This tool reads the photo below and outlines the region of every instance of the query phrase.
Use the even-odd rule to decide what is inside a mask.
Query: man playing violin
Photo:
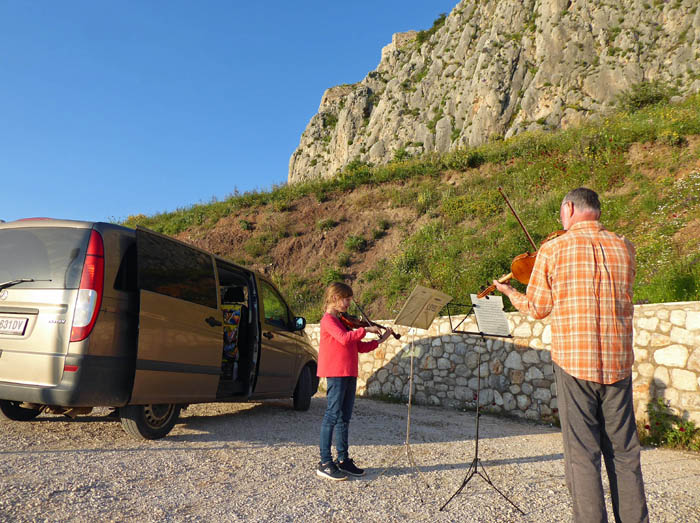
[[[627,239],[605,229],[599,221],[601,212],[598,195],[588,188],[577,188],[568,193],[561,204],[560,217],[566,233],[543,244],[538,252],[526,292],[522,294],[509,285],[494,281],[495,288],[506,295],[518,310],[538,320],[551,315],[552,341],[551,350],[557,385],[557,396],[563,440],[567,486],[572,496],[574,517],[577,522],[608,522],[600,470],[602,454],[606,466],[615,521],[649,522],[640,461],[640,447],[632,401],[633,313],[632,293],[635,271],[635,249]]]

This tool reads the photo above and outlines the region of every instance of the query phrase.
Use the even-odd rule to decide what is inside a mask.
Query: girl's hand
[[[392,330],[387,328],[382,334],[377,342],[382,343],[385,341],[391,336],[393,335],[393,331]]]
[[[369,327],[365,327],[365,331],[371,333],[378,335],[382,335],[382,332],[380,328],[375,326],[367,326]]]

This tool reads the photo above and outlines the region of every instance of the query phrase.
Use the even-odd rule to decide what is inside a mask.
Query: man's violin
[[[498,191],[502,196],[527,237],[535,252],[527,252],[519,255],[514,258],[511,264],[511,272],[496,280],[500,283],[505,283],[513,278],[526,285],[529,283],[530,278],[536,259],[538,248],[514,209],[500,187],[498,187]],[[496,289],[495,285],[491,284],[478,294],[476,298],[483,298]],[[542,243],[544,243],[565,233],[567,230],[559,230],[548,235]]]
[[[511,267],[511,272],[496,280],[500,283],[505,283],[514,278],[521,283],[528,285],[538,251],[532,253],[528,252],[518,255],[512,260]],[[487,287],[478,294],[476,298],[482,298],[494,291],[497,288],[492,284]],[[548,241],[564,234],[567,230],[559,230],[548,235],[542,243],[544,244]]]

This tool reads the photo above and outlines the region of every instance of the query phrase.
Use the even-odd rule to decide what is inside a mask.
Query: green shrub
[[[670,146],[679,147],[688,145],[688,141],[684,136],[673,130],[669,129],[662,130],[657,139],[659,142]]]
[[[470,198],[464,195],[459,195],[443,200],[441,207],[442,214],[452,223],[458,223],[467,219],[472,215],[472,203]]]
[[[253,230],[253,224],[247,220],[243,219],[239,219],[239,223],[241,226],[242,230],[249,231]]]
[[[349,251],[354,252],[360,252],[365,250],[367,246],[367,241],[364,237],[354,235],[350,235],[345,241],[345,246]]]
[[[323,127],[333,129],[336,127],[338,120],[338,115],[331,113],[323,113],[322,116],[323,123]]]
[[[446,20],[447,14],[445,13],[441,13],[436,20],[434,20],[432,27],[428,30],[423,30],[419,31],[416,37],[416,40],[419,46],[420,46],[430,38],[439,28],[443,26]]]
[[[274,247],[277,242],[277,236],[271,233],[264,233],[257,236],[255,236],[247,240],[244,245],[244,249],[247,254],[254,258],[262,257],[264,255],[268,254],[270,250]]]
[[[339,270],[335,268],[331,267],[327,267],[324,271],[321,279],[324,285],[328,285],[333,282],[340,282],[344,281],[344,274]]]
[[[700,451],[700,429],[696,427],[694,423],[675,414],[669,406],[662,398],[648,403],[648,412],[649,421],[646,425],[638,424],[638,431],[641,445],[664,446],[689,450]]]
[[[273,281],[282,292],[295,315],[300,315],[305,317],[309,321],[316,321],[321,317],[322,297],[323,290],[317,278],[313,278],[301,276],[295,273],[285,273],[283,274],[274,273],[271,275]]]
[[[617,98],[617,105],[626,111],[633,112],[647,106],[654,105],[664,102],[668,102],[672,96],[679,94],[677,89],[660,81],[656,80],[651,82],[645,81],[632,85],[629,89],[622,92]]]
[[[436,189],[435,184],[424,184],[418,191],[415,200],[412,200],[412,205],[419,214],[424,214],[438,206],[441,199],[440,192]]]
[[[272,206],[275,211],[280,212],[285,212],[293,209],[295,197],[289,192],[281,192],[274,193],[272,199]]]
[[[340,223],[335,220],[331,218],[326,218],[328,219],[323,219],[318,221],[317,224],[317,228],[322,231],[325,231],[330,230],[337,226]]]
[[[406,151],[405,147],[401,147],[394,152],[393,160],[398,162],[406,160],[410,158],[412,156]]]
[[[337,262],[339,267],[348,267],[351,263],[351,257],[349,253],[345,252],[343,252],[338,256],[338,260]]]
[[[386,231],[382,229],[374,229],[372,232],[372,236],[373,240],[377,240],[385,236],[386,235]]]

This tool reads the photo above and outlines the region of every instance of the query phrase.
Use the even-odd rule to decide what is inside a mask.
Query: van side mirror
[[[304,317],[295,317],[295,324],[294,326],[296,331],[300,331],[304,329],[306,325],[306,321]]]

